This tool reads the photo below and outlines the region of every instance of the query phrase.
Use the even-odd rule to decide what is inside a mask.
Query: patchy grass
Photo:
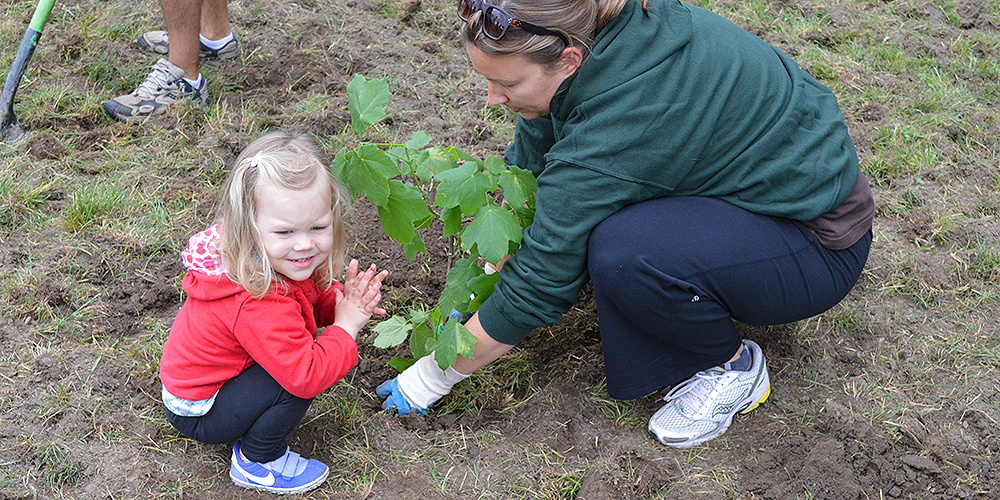
[[[1000,321],[993,312],[1000,306],[1000,2],[706,0],[699,2],[780,48],[837,94],[878,203],[872,255],[857,288],[828,313],[791,325],[739,328],[767,352],[774,393],[766,404],[735,421],[725,437],[687,451],[661,448],[645,436],[646,419],[657,409],[662,392],[634,401],[614,401],[605,394],[598,322],[587,293],[559,325],[537,331],[504,359],[459,385],[429,417],[400,419],[380,413],[373,388],[394,373],[383,364],[392,354],[374,349],[362,334],[362,366],[316,400],[291,443],[295,450],[331,465],[331,478],[308,498],[909,498],[919,490],[931,498],[992,498],[1000,488],[996,478]],[[28,136],[0,151],[0,496],[14,498],[246,498],[227,478],[229,446],[197,444],[175,433],[162,415],[157,377],[160,351],[182,297],[178,252],[188,236],[211,222],[218,190],[235,155],[250,141],[274,127],[305,129],[331,153],[360,140],[350,131],[345,86],[356,73],[389,78],[395,96],[378,134],[400,143],[419,130],[482,157],[501,154],[514,133],[509,110],[484,106],[485,85],[469,65],[455,30],[454,4],[442,0],[375,2],[230,3],[231,20],[245,50],[241,62],[205,73],[211,98],[208,108],[181,106],[145,124],[113,123],[100,108],[106,100],[134,89],[155,61],[130,47],[139,32],[163,27],[156,4],[78,0],[56,5],[17,97],[15,111]],[[390,268],[389,309],[435,301],[451,249],[447,242],[432,243],[430,258],[408,262],[379,232],[372,209],[360,203],[353,215],[353,256]],[[0,4],[0,68],[8,68],[35,3],[25,0]],[[937,471],[920,469],[914,456],[932,461]]]

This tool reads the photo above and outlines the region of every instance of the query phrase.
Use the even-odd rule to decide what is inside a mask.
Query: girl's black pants
[[[166,410],[167,419],[182,435],[199,442],[210,444],[231,443],[240,440],[240,448],[245,457],[252,461],[266,463],[281,457],[286,451],[289,438],[304,416],[312,401],[294,396],[284,389],[260,365],[253,365],[223,385],[218,394],[211,410],[205,415],[198,417],[183,417]]]

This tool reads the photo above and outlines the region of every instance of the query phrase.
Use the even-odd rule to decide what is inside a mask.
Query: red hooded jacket
[[[199,401],[212,397],[224,383],[254,364],[259,364],[288,392],[302,398],[312,399],[345,376],[359,361],[356,341],[344,329],[334,326],[335,287],[342,288],[340,284],[321,292],[312,280],[276,283],[271,291],[258,300],[224,274],[210,275],[218,261],[205,267],[204,261],[192,264],[188,254],[197,237],[212,232],[213,228],[193,237],[185,254],[185,263],[189,269],[183,280],[183,288],[188,296],[174,321],[163,351],[160,367],[160,379],[170,394],[189,401]],[[329,326],[318,337],[317,331],[320,326]]]

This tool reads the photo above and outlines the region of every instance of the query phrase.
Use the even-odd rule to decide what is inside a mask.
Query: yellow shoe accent
[[[768,386],[762,398],[754,404],[748,408],[744,410],[739,412],[739,414],[745,414],[749,412],[758,407],[761,403],[765,402],[768,398],[770,393],[770,383]]]

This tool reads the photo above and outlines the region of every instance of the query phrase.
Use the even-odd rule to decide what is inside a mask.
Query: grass
[[[446,498],[581,498],[595,485],[616,485],[625,496],[657,498],[754,498],[745,487],[751,476],[770,473],[755,467],[793,441],[807,454],[811,439],[840,439],[825,432],[835,403],[899,452],[926,452],[905,446],[911,416],[940,443],[933,451],[951,462],[970,456],[953,478],[957,493],[987,495],[1000,487],[976,462],[996,463],[997,448],[973,448],[1000,418],[997,393],[1000,269],[997,216],[1000,211],[1000,107],[1000,36],[988,28],[963,28],[958,2],[794,1],[699,1],[780,47],[837,94],[876,194],[875,249],[859,286],[846,301],[820,316],[786,327],[747,330],[769,347],[774,396],[716,443],[681,452],[652,447],[641,434],[660,394],[628,403],[608,398],[603,385],[597,319],[592,309],[574,308],[559,327],[535,332],[533,339],[456,388],[426,424],[403,424],[378,412],[367,380],[349,379],[317,398],[303,425],[317,435],[317,453],[336,459],[318,498],[394,496],[385,489],[411,483]],[[56,7],[17,97],[16,110],[22,126],[32,132],[27,142],[5,145],[0,157],[0,346],[0,497],[79,498],[104,476],[85,466],[93,452],[145,466],[114,498],[183,498],[228,495],[225,447],[195,444],[174,433],[159,409],[158,355],[181,297],[175,256],[192,230],[207,223],[228,164],[248,141],[275,126],[309,128],[330,151],[357,141],[344,121],[343,73],[362,67],[369,77],[388,76],[397,95],[382,134],[401,142],[426,124],[446,123],[431,134],[500,155],[492,144],[510,141],[514,122],[509,110],[483,106],[483,81],[468,67],[454,31],[454,6],[442,0],[425,0],[408,25],[398,20],[405,2],[301,2],[292,17],[280,5],[230,2],[233,23],[245,44],[244,67],[206,75],[213,100],[206,110],[182,106],[148,125],[113,124],[100,109],[106,99],[133,90],[152,62],[127,46],[140,30],[163,28],[156,6],[86,0]],[[20,1],[0,5],[0,48],[16,47],[34,2]],[[390,308],[432,300],[420,287],[434,272],[428,267],[391,293]],[[288,51],[329,73],[293,79],[290,68],[271,68]],[[801,483],[794,497],[821,498],[788,454],[783,481]],[[1000,16],[1000,2],[981,2],[980,23]],[[162,305],[143,300],[166,289],[177,298]],[[1,50],[0,67],[10,67],[14,50]],[[373,54],[396,57],[391,68]],[[875,452],[855,449],[856,461]],[[294,36],[287,46],[269,39]],[[51,357],[53,370],[38,371]],[[360,248],[367,256],[383,249]]]
[[[42,465],[43,470],[42,481],[49,489],[57,491],[64,486],[69,485],[80,478],[84,464],[65,447],[57,443],[52,443],[40,447],[36,452],[38,458]]]

